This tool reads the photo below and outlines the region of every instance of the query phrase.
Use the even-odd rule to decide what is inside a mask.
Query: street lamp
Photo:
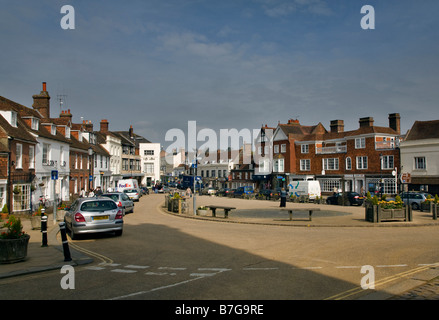
[[[92,188],[93,176],[92,170],[93,166],[93,156],[94,152],[92,147],[91,146],[88,148],[89,162],[89,178],[88,191],[90,192]]]

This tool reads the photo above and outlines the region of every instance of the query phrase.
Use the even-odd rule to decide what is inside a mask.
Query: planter
[[[8,218],[8,213],[0,213],[0,216],[2,220],[7,220]]]
[[[378,210],[378,222],[382,221],[383,220],[391,220],[402,219],[407,220],[406,210],[404,208],[398,209],[383,209],[379,207]]]
[[[41,216],[31,216],[31,226],[33,230],[36,230],[41,229]]]
[[[59,221],[64,221],[65,211],[65,210],[58,209],[56,213],[56,220]]]
[[[423,212],[423,211],[432,212],[432,202],[428,201],[426,202],[424,202],[420,203],[420,211]]]
[[[207,216],[208,212],[208,210],[204,209],[197,209],[197,215],[200,216]]]
[[[378,215],[378,206],[376,205],[371,205],[367,204],[365,207],[365,220],[370,222],[374,222],[374,223],[378,221],[377,217]]]
[[[21,238],[17,239],[0,239],[0,264],[5,264],[18,262],[24,260],[27,256],[27,252],[28,244],[30,236],[26,234],[26,235]]]

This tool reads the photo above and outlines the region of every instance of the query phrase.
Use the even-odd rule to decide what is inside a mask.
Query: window
[[[50,159],[49,160],[50,150],[50,145],[45,143],[43,143],[42,161],[43,164],[48,164]]]
[[[324,158],[323,161],[323,170],[338,170],[339,168],[339,159],[337,158]]]
[[[52,135],[56,135],[56,126],[55,125],[51,125],[51,133]]]
[[[310,161],[312,160],[308,159],[301,159],[300,162],[300,170],[303,171],[310,171],[310,166],[311,162]]]
[[[360,156],[356,158],[357,168],[358,169],[367,169],[368,167],[368,160],[367,156]]]
[[[276,172],[284,172],[284,159],[277,159],[273,161],[273,171]]]
[[[394,159],[393,155],[388,155],[390,156],[383,156],[381,162],[381,169],[394,169]]]
[[[144,155],[154,155],[154,150],[144,150]]]
[[[15,212],[21,211],[25,211],[30,210],[30,184],[18,184],[13,186],[13,188],[17,188],[20,190],[20,194],[14,195],[13,200],[13,208]]]
[[[34,169],[35,167],[35,146],[29,146],[29,169]]]
[[[39,120],[36,118],[32,118],[31,123],[31,129],[35,130],[39,130]]]
[[[145,165],[144,169],[145,173],[151,174],[154,173],[154,163],[145,163]]]
[[[426,170],[426,161],[425,157],[415,157],[415,169],[418,170]]]
[[[286,151],[286,144],[282,144],[281,147],[281,153],[285,153]]]
[[[18,169],[22,169],[22,151],[23,147],[22,144],[18,144],[17,142],[16,147],[16,155],[15,168]]]
[[[211,177],[216,177],[216,170],[211,170]]]
[[[11,111],[11,126],[16,127],[17,127],[17,113],[15,111]]]
[[[347,157],[346,160],[346,170],[351,170],[352,168],[352,159],[349,157]]]
[[[301,152],[302,154],[306,154],[309,153],[309,146],[308,144],[305,144],[301,145]]]
[[[364,137],[362,138],[356,138],[355,141],[355,148],[357,149],[361,149],[366,147],[365,139]]]
[[[279,153],[279,145],[274,145],[274,153],[277,153],[275,154]]]

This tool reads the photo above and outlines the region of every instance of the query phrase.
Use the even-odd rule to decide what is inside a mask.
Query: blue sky
[[[63,109],[71,109],[75,121],[92,120],[97,131],[100,119],[109,119],[111,130],[127,130],[132,124],[135,132],[152,141],[170,145],[163,140],[168,129],[175,128],[187,130],[187,121],[195,120],[199,129],[210,128],[218,131],[222,128],[257,129],[263,124],[273,125],[297,117],[304,126],[321,123],[328,129],[331,120],[343,119],[346,131],[357,128],[359,117],[373,116],[376,125],[388,126],[388,113],[401,113],[403,131],[407,131],[415,120],[438,119],[439,75],[438,0],[387,0],[375,1],[363,0],[229,0],[93,1],[24,0],[20,1],[0,0],[0,35],[3,43],[0,52],[0,95],[30,107],[33,95],[41,91],[41,82],[46,81],[51,98],[51,114],[56,117],[60,111],[57,95],[67,95]],[[364,30],[360,28],[361,7],[368,4],[375,8],[376,30]],[[75,8],[75,30],[62,30],[60,8],[67,3]]]

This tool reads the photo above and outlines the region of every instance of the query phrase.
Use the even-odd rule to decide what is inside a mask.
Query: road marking
[[[334,268],[341,269],[352,269],[361,268],[361,266],[337,266]]]
[[[162,270],[168,270],[179,271],[183,271],[187,269],[188,268],[182,267],[160,267],[157,269]]]
[[[95,270],[97,271],[106,269],[104,267],[92,266],[87,266],[83,268],[85,268],[86,269],[91,270]]]
[[[257,268],[259,267],[249,267],[247,268],[243,268],[243,270],[248,271],[256,271],[263,270],[261,271],[268,270],[277,270],[280,268],[275,267],[271,268],[267,267],[265,268],[261,267]]]
[[[108,263],[105,262],[98,264],[102,266],[115,267],[119,266],[122,264],[114,263]]]
[[[204,277],[213,276],[217,274],[218,273],[191,273],[190,276],[193,277]]]
[[[396,267],[406,267],[409,265],[405,264],[401,264],[399,265],[378,265],[375,267],[380,268]]]
[[[149,266],[145,266],[133,265],[126,265],[125,268],[138,269],[145,269],[149,268]]]
[[[418,267],[413,269],[390,276],[374,282],[375,288],[382,286],[387,283],[395,281],[429,269],[433,266],[438,267],[439,263],[430,265]],[[324,299],[325,300],[341,300],[347,298],[351,296],[365,291],[366,290],[360,287],[355,287],[355,288],[348,290],[332,296]]]
[[[168,273],[166,272],[148,272],[144,274],[146,275],[161,276],[168,275]],[[174,273],[172,274],[170,275],[177,275]]]
[[[214,271],[221,272],[230,271],[233,269],[221,268],[198,268],[199,271]]]
[[[112,270],[111,271],[111,272],[126,273],[135,273],[138,271],[136,270],[119,269],[114,269]]]
[[[203,277],[196,277],[198,278],[194,278],[190,279],[180,282],[169,285],[164,286],[155,288],[150,290],[141,291],[125,295],[112,298],[106,300],[118,300],[133,297],[135,296],[153,292],[178,286],[181,285],[194,281],[199,280],[205,278]]]

